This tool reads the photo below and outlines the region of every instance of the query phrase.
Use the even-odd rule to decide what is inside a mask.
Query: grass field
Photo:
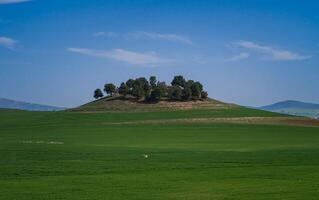
[[[206,118],[257,117],[281,117],[277,114],[242,108],[232,108],[230,109],[207,109],[153,112],[109,113],[37,112],[29,112],[4,110],[0,111],[0,199],[8,200],[77,199],[96,199],[119,200],[134,199],[138,200],[165,199],[201,200],[206,199],[228,200],[233,199],[281,199],[319,199],[319,128],[302,126],[219,123],[170,123],[148,124],[134,123],[143,120],[156,120]]]

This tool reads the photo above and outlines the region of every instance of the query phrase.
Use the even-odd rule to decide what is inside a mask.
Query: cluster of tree
[[[125,96],[129,95],[137,98],[138,99],[143,99],[147,101],[157,101],[163,99],[169,99],[178,101],[183,100],[185,101],[190,100],[195,100],[206,99],[208,96],[207,92],[203,90],[203,86],[200,82],[191,80],[187,80],[182,76],[175,76],[169,86],[164,82],[158,81],[155,76],[151,76],[148,81],[146,78],[142,77],[135,79],[130,79],[125,82],[122,82],[118,88],[114,84],[110,83],[105,84],[103,89],[106,94],[110,96],[119,95]],[[101,89],[96,89],[94,92],[94,98],[98,99],[103,97],[104,95]]]

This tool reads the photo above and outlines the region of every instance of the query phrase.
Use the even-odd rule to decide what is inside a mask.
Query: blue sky
[[[91,100],[93,90],[109,82],[119,83],[130,78],[155,75],[161,80],[169,82],[173,76],[179,74],[202,82],[211,97],[228,102],[251,106],[258,106],[288,99],[319,103],[319,18],[317,1],[273,1],[269,0],[249,1],[226,1],[148,0],[124,0],[118,1],[88,0],[67,1],[63,0],[0,0],[0,97],[67,107],[76,106]]]

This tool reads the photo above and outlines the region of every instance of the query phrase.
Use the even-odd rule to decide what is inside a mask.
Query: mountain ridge
[[[0,98],[0,108],[3,109],[14,109],[32,111],[58,111],[66,109],[66,108],[54,106],[40,104],[14,100],[5,98]]]
[[[319,118],[319,104],[303,102],[302,101],[290,100],[284,100],[286,101],[281,101],[276,103],[264,106],[258,107],[258,109],[275,112],[286,114],[294,115],[303,116],[314,118]]]
[[[307,109],[310,108],[314,109],[313,108],[319,109],[319,104],[305,102],[293,100],[284,100],[286,101],[282,101],[272,104],[260,107],[258,108],[271,109],[277,109],[288,108],[295,107]]]

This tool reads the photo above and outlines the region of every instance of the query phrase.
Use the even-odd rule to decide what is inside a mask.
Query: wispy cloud
[[[182,43],[190,45],[194,44],[193,43],[187,36],[183,36],[183,35],[168,33],[170,34],[158,33],[154,32],[136,31],[137,32],[127,34],[127,36],[131,37],[142,38],[146,38],[156,40],[164,40],[174,42]]]
[[[268,46],[262,45],[249,41],[239,41],[233,44],[235,45],[233,46],[243,48],[257,53],[261,55],[264,58],[272,60],[283,61],[288,61],[303,60],[308,59],[312,56],[307,55],[303,55],[287,50],[280,49]]]
[[[111,37],[119,37],[127,39],[142,39],[161,40],[173,42],[181,43],[189,45],[192,45],[193,43],[191,39],[186,36],[182,35],[169,33],[170,34],[164,33],[149,32],[143,31],[135,31],[135,32],[120,34],[112,32],[99,32],[92,34],[95,36],[100,37],[98,36]]]
[[[241,52],[243,53],[240,53],[236,55],[235,55],[232,57],[225,59],[225,61],[229,62],[242,60],[247,58],[251,55],[250,54],[246,52]]]
[[[151,52],[143,53],[136,52],[124,50],[125,49],[115,49],[107,51],[83,48],[67,48],[68,51],[80,54],[91,56],[104,58],[111,59],[128,63],[134,65],[147,65],[154,66],[160,64],[171,62],[173,62],[173,60],[162,58],[160,57],[156,54]]]
[[[97,32],[93,34],[93,36],[100,37],[102,36],[107,37],[118,37],[118,34],[117,34],[113,32]]]
[[[8,49],[13,50],[14,50],[18,42],[18,41],[11,38],[5,37],[0,37],[0,46],[2,46]]]
[[[8,4],[21,3],[30,1],[32,0],[0,0],[0,4]]]

